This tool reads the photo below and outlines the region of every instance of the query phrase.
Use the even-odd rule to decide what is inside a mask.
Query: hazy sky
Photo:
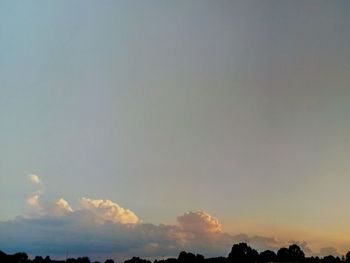
[[[71,210],[89,207],[79,198],[108,199],[130,210],[143,223],[181,225],[175,218],[187,211],[205,211],[219,220],[225,233],[254,235],[307,241],[310,247],[332,246],[343,252],[350,249],[349,207],[350,157],[350,1],[305,1],[223,1],[0,1],[0,220],[16,224],[16,216],[34,213],[37,208],[43,213],[44,204],[63,198]],[[38,182],[27,180],[30,174],[38,175]]]

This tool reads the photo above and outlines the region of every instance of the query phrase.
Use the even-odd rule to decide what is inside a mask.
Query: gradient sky
[[[224,231],[307,241],[310,247],[332,246],[343,252],[350,249],[350,190],[350,64],[350,1],[281,1],[195,1],[11,1],[0,1],[0,221],[14,221],[16,217],[34,210],[24,201],[38,189],[29,183],[27,174],[38,174],[43,182],[39,197],[46,203],[63,197],[74,208],[79,207],[79,198],[109,199],[133,211],[143,222],[176,224],[176,217],[187,211],[206,211],[220,220]]]

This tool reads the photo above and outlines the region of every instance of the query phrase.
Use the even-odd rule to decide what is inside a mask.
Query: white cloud
[[[43,204],[39,202],[39,197],[41,197],[37,194],[30,197],[26,200],[29,205],[35,208],[36,208],[36,210],[29,213],[25,213],[22,218],[30,219],[51,218],[60,218],[65,216],[70,213],[74,212],[73,210],[67,201],[62,198],[61,198],[54,202],[48,202]]]
[[[208,256],[226,256],[232,245],[239,242],[246,242],[253,247],[262,250],[268,249],[277,250],[283,243],[287,244],[288,240],[282,241],[274,238],[261,236],[233,235],[223,232],[219,220],[205,211],[189,212],[177,217],[178,224],[172,225],[156,225],[143,223],[134,212],[110,200],[84,198],[80,199],[80,208],[74,210],[65,199],[61,198],[54,202],[42,203],[41,198],[42,191],[38,191],[25,201],[37,210],[7,222],[0,222],[0,247],[9,250],[13,249],[26,251],[31,254],[49,254],[59,256],[65,255],[67,247],[71,249],[70,254],[78,256],[86,255],[98,259],[104,259],[108,257],[127,258],[131,256],[149,257],[176,256],[183,250],[192,251]],[[41,180],[37,175],[29,175],[32,183],[43,187]],[[319,254],[331,253],[336,254],[336,250],[332,248],[323,248]],[[304,242],[299,244],[306,250],[308,245]]]
[[[73,212],[72,208],[70,206],[67,201],[62,198],[60,199],[56,202],[56,204],[57,206],[64,210],[69,212]]]
[[[135,224],[140,223],[140,219],[136,215],[135,213],[128,209],[126,209],[113,202],[110,200],[97,199],[81,198],[80,201],[82,208],[92,212],[95,216],[97,223],[104,223],[110,221],[114,223],[129,224]]]
[[[145,224],[131,211],[122,207],[110,200],[81,198],[81,208],[73,210],[67,201],[61,198],[55,202],[43,204],[34,217],[20,217],[15,220],[6,222],[0,222],[0,247],[6,250],[23,250],[30,254],[49,255],[56,257],[61,257],[65,255],[68,247],[70,256],[88,256],[94,259],[101,260],[108,258],[114,258],[120,260],[133,256],[146,257],[155,257],[159,258],[163,256],[176,257],[180,251],[184,250],[202,254],[207,257],[216,256],[226,256],[234,243],[246,242],[253,247],[260,250],[271,249],[275,250],[279,248],[282,242],[273,238],[260,236],[249,237],[243,234],[235,236],[222,231],[220,222],[213,216],[204,211],[194,212],[188,212],[178,217],[178,224],[172,225],[163,225]],[[328,248],[326,252],[332,251]]]
[[[156,225],[143,223],[135,213],[113,201],[106,199],[100,199],[80,198],[80,208],[73,209],[65,199],[61,198],[54,202],[42,203],[40,190],[26,200],[28,204],[36,209],[36,211],[9,222],[0,222],[0,247],[9,249],[13,248],[26,251],[32,254],[48,254],[60,256],[65,255],[67,246],[72,249],[71,253],[78,256],[85,255],[99,259],[110,257],[126,258],[132,256],[148,257],[177,256],[180,251],[185,250],[203,254],[207,256],[226,256],[233,243],[247,242],[252,246],[261,250],[278,248],[280,242],[272,238],[257,236],[250,237],[243,234],[236,236],[223,232],[219,220],[210,214],[203,211],[189,212],[177,217],[178,224],[172,225]],[[30,179],[33,183],[43,186],[39,177],[35,175],[30,175]],[[8,242],[10,236],[13,242]]]
[[[33,207],[40,208],[39,200],[39,196],[40,195],[36,194],[32,196],[30,196],[30,197],[26,199],[27,204],[28,204]]]
[[[201,211],[194,212],[190,211],[181,216],[177,218],[180,226],[184,231],[198,233],[220,233],[221,231],[221,226],[217,218],[216,218],[205,212]]]
[[[33,184],[40,184],[42,183],[41,180],[38,175],[32,174],[27,175],[29,176],[30,180]]]
[[[50,217],[56,217],[54,218],[62,217],[69,213],[73,212],[73,210],[67,201],[62,198],[61,198],[55,202],[45,204],[40,212],[43,216]]]
[[[40,189],[36,191],[36,193],[31,195],[31,196],[26,199],[27,204],[38,209],[41,209],[41,206],[39,202],[39,199],[42,193],[42,186],[43,188],[42,182],[38,175],[33,174],[29,174],[28,176],[32,184],[39,185]]]
[[[85,198],[81,200],[82,207],[74,211],[64,199],[43,205],[36,217],[22,218],[7,222],[0,222],[0,247],[9,250],[13,249],[25,251],[30,254],[49,255],[60,257],[64,256],[68,247],[70,256],[88,256],[94,259],[103,260],[107,258],[124,259],[134,256],[145,257],[155,257],[159,258],[163,256],[175,257],[183,250],[201,253],[207,257],[214,256],[226,256],[232,245],[245,239],[254,240],[244,235],[240,236],[233,236],[222,231],[219,221],[211,215],[205,212],[189,212],[178,217],[179,224],[173,225],[158,225],[142,223],[134,213],[127,209],[121,207],[111,200],[97,200]],[[263,250],[263,241],[272,242],[269,238],[258,237]],[[121,216],[124,212],[127,216]],[[130,222],[134,223],[130,228]]]

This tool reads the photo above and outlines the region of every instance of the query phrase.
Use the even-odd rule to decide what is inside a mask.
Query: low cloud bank
[[[0,247],[5,251],[11,253],[19,251],[25,251],[31,255],[50,255],[58,257],[65,257],[66,253],[71,256],[77,256],[86,255],[95,259],[104,259],[108,256],[118,259],[124,259],[132,256],[151,257],[177,256],[181,250],[190,250],[209,256],[227,255],[233,243],[241,241],[249,241],[252,245],[256,240],[261,246],[264,241],[264,237],[250,237],[243,235],[234,236],[222,231],[218,219],[204,211],[190,211],[177,218],[178,223],[173,225],[162,224],[158,225],[143,223],[135,213],[110,200],[84,198],[80,199],[80,208],[74,210],[65,199],[61,198],[57,201],[43,204],[37,199],[37,205],[33,206],[36,210],[32,213],[21,216],[12,221],[0,222]],[[266,238],[266,248],[271,248],[271,244],[277,248],[279,244]]]
[[[0,222],[0,248],[6,252],[10,253],[25,251],[31,255],[49,255],[59,258],[64,258],[68,253],[68,256],[88,256],[94,259],[103,259],[110,257],[117,259],[124,259],[132,256],[149,257],[160,257],[177,256],[181,250],[194,251],[208,257],[227,255],[234,243],[245,242],[260,250],[275,250],[290,243],[290,241],[281,241],[274,238],[261,236],[234,235],[224,232],[218,219],[204,211],[191,211],[177,217],[177,224],[171,225],[162,224],[158,225],[145,223],[132,211],[110,200],[102,199],[80,198],[80,208],[74,209],[65,199],[61,198],[54,202],[42,203],[40,190],[26,200],[34,211],[17,217],[15,220]],[[321,250],[320,254],[335,254],[339,253],[333,248],[329,247]],[[40,178],[36,176],[30,176],[31,182],[36,185],[42,185]],[[306,253],[313,254],[305,242],[300,244]]]

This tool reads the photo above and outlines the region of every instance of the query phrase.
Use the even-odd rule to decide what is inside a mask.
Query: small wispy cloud
[[[28,177],[29,177],[31,182],[34,184],[42,184],[42,182],[39,176],[34,174],[29,174]]]
[[[44,186],[39,176],[35,174],[28,174],[28,176],[30,180],[30,182],[38,188],[33,194],[26,199],[26,203],[29,205],[38,209],[41,209],[41,206],[39,200],[43,192],[43,188]]]
[[[40,208],[39,200],[39,196],[40,195],[36,194],[32,196],[31,196],[26,199],[27,204],[28,204],[33,207]]]

